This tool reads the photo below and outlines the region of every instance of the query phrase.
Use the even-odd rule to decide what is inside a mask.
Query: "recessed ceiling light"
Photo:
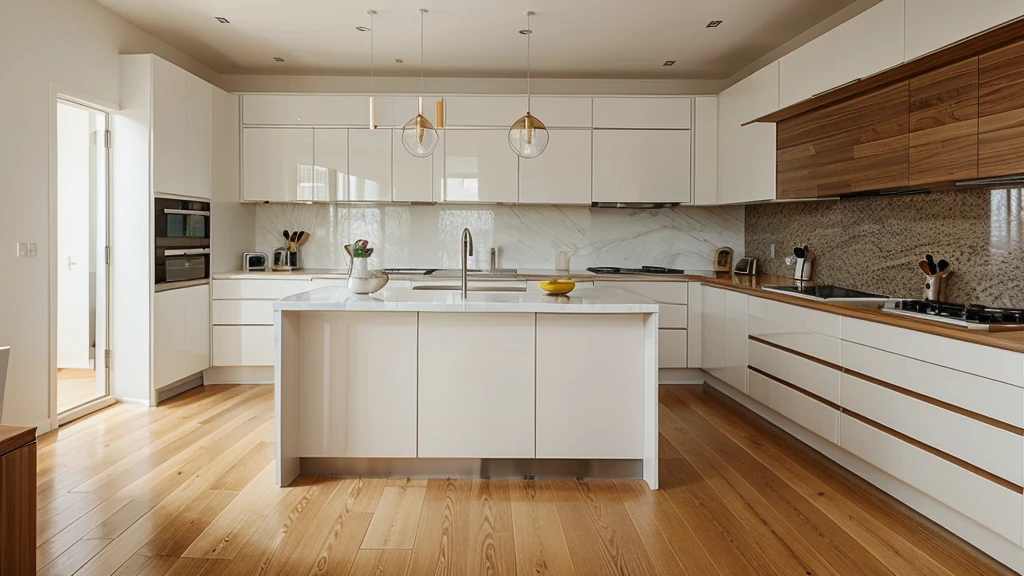
[[[282,63],[286,61],[283,58],[279,57],[273,57],[273,59],[277,62]]]
[[[664,67],[669,67],[673,66],[676,62],[675,60],[667,60],[661,65]]]
[[[370,28],[365,26],[358,26],[357,25],[356,30],[362,32],[366,32],[370,30]]]
[[[524,35],[528,35],[532,34],[532,30],[528,29],[522,29],[524,30],[519,30],[519,34]]]
[[[405,62],[400,58],[395,58],[394,60],[396,64],[402,64]]]
[[[706,27],[709,28],[715,28],[722,24],[723,21],[719,20],[713,20],[708,23]]]
[[[215,17],[216,20],[220,23],[225,24],[229,24],[230,22],[227,18],[221,17]]]

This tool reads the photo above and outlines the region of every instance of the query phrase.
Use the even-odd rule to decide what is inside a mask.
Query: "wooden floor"
[[[273,483],[272,386],[211,386],[190,391],[155,409],[116,405],[40,438],[39,455],[38,565],[40,574],[330,575],[539,574],[592,576],[607,574],[723,575],[948,576],[1013,573],[731,402],[693,388],[663,387],[660,392],[662,491],[649,491],[642,481],[401,480],[302,478],[291,488],[276,488]]]
[[[102,396],[96,392],[95,371],[90,369],[58,369],[57,373],[58,387],[57,399],[58,407],[58,414],[79,406]]]

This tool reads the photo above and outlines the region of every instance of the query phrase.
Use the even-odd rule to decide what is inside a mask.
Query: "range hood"
[[[680,202],[592,202],[591,206],[595,208],[610,208],[633,209],[654,209],[678,206]]]

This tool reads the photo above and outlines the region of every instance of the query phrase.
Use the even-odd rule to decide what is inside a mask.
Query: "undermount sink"
[[[467,276],[479,278],[514,278],[517,273],[517,269],[497,269],[493,270],[473,269],[467,270]],[[461,269],[439,269],[427,274],[432,278],[461,278],[462,274]]]
[[[475,286],[471,286],[467,288],[469,292],[526,292],[526,287]],[[461,286],[451,285],[420,285],[412,287],[412,290],[447,291],[461,291]]]

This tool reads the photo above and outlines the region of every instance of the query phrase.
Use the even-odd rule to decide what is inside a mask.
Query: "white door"
[[[106,146],[107,114],[63,101],[56,101],[56,160],[57,208],[56,212],[57,248],[56,274],[57,282],[56,362],[57,382],[57,413],[63,412],[107,395],[107,373],[103,357],[107,346],[107,269],[105,256],[107,243],[107,150]]]

